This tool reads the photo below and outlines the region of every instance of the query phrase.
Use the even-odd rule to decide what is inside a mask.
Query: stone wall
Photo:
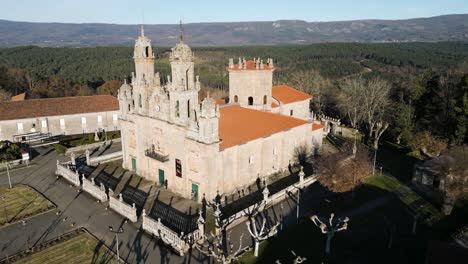
[[[106,202],[107,200],[107,195],[105,191],[105,188],[102,182],[101,182],[100,186],[95,185],[94,178],[91,179],[91,181],[86,179],[83,175],[83,187],[82,185],[83,190],[90,194],[92,196],[96,198],[100,201],[102,202]]]
[[[122,196],[122,194],[119,194],[119,198],[118,199],[114,197],[113,196],[113,191],[109,189],[109,207],[132,222],[137,222],[137,216],[135,204],[129,205],[124,202]]]

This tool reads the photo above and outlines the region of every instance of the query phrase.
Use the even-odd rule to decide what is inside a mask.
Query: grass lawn
[[[0,226],[8,222],[14,222],[29,216],[35,215],[35,214],[46,211],[49,209],[54,207],[54,205],[40,194],[30,187],[25,185],[17,185],[10,189],[5,186],[0,188],[0,195],[6,199],[0,199]],[[6,214],[8,219],[6,220]]]
[[[55,264],[60,264],[65,263],[70,264],[77,263],[75,264],[84,263],[116,263],[116,258],[103,244],[87,233],[82,233],[82,234],[54,245],[48,247],[42,250],[26,256],[15,263],[42,264],[42,263]]]

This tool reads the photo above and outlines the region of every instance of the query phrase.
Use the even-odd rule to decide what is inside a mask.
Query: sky
[[[361,19],[401,19],[434,16],[448,14],[468,14],[468,0],[323,0],[319,1],[315,0],[0,0],[1,5],[0,19],[19,21],[40,22],[95,23],[138,24],[174,24],[182,20],[186,23],[207,22],[260,21],[271,21],[285,19],[297,19],[311,22],[352,20]]]

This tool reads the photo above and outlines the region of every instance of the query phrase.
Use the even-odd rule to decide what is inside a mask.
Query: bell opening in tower
[[[149,57],[149,47],[146,47],[145,49],[145,53],[147,58]]]

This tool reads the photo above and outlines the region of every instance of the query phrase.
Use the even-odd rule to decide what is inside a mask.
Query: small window
[[[176,176],[181,178],[182,176],[182,167],[181,160],[179,159],[175,159],[175,166],[176,172]]]
[[[47,128],[47,121],[46,120],[42,120],[41,123],[41,127],[43,128]]]
[[[252,106],[254,101],[253,102],[253,97],[251,96],[249,97],[248,98],[248,105]]]
[[[290,116],[293,116],[293,110],[290,110]]]
[[[177,99],[175,109],[176,113],[176,117],[180,117],[180,113],[179,109],[180,109],[179,101]]]
[[[81,124],[84,124],[82,125],[86,124],[86,117],[81,117]]]
[[[146,57],[149,57],[149,49],[148,45],[145,49],[145,53]]]
[[[131,106],[132,105],[128,104],[128,109],[129,113],[131,110]]]
[[[191,110],[190,109],[190,100],[188,100],[187,103],[187,117],[190,118],[190,114]]]
[[[118,115],[117,114],[113,114],[113,121],[117,121],[118,119]]]
[[[249,164],[253,164],[254,162],[254,156],[250,156],[249,159]]]
[[[236,94],[234,97],[234,102],[237,103],[238,103],[238,97]]]
[[[263,100],[263,104],[266,105],[267,103],[267,97],[268,96],[264,95]]]
[[[60,119],[60,126],[61,128],[65,128],[65,120],[64,119]]]
[[[98,123],[102,123],[102,116],[100,115],[97,116],[97,121]]]
[[[277,155],[277,149],[275,146],[273,150],[273,155]]]
[[[139,107],[142,108],[142,97],[140,93],[139,96]]]
[[[17,123],[17,128],[19,131],[23,130],[23,123]]]

